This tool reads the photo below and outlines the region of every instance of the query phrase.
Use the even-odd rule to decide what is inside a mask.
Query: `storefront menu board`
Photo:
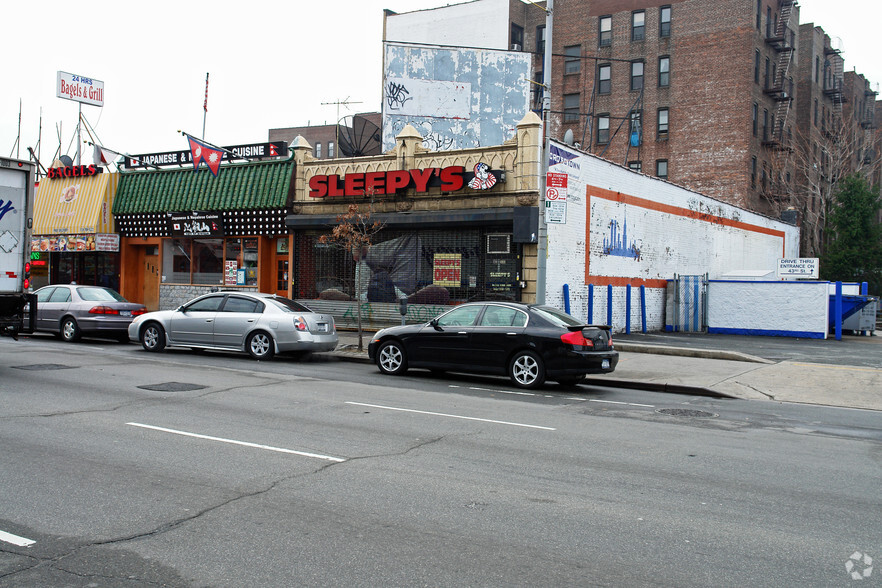
[[[119,234],[89,234],[87,235],[45,235],[31,239],[31,251],[44,252],[115,252],[119,251]]]

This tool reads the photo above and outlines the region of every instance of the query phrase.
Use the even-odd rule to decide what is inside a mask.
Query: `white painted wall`
[[[829,303],[828,284],[824,282],[805,282],[783,281],[761,282],[717,281],[711,280],[708,284],[707,304],[708,316],[708,333],[721,333],[820,338],[826,338],[829,326]]]
[[[625,327],[625,284],[632,284],[632,297],[638,296],[639,284],[647,285],[647,330],[664,329],[665,281],[680,275],[708,275],[713,279],[729,272],[775,268],[779,257],[798,257],[799,228],[702,195],[671,183],[634,172],[552,140],[549,171],[568,175],[566,224],[548,224],[548,253],[546,277],[546,303],[563,308],[562,284],[569,284],[571,315],[587,318],[587,285],[594,282],[594,322],[606,322],[607,285],[613,285],[613,328],[621,333]],[[610,251],[608,247],[615,222],[622,234],[627,224],[627,238],[621,251]],[[636,304],[632,298],[631,330],[640,330],[639,299]]]
[[[509,0],[475,0],[475,1],[432,9],[388,15],[386,19],[386,41],[443,45],[459,47],[482,48],[509,50]]]

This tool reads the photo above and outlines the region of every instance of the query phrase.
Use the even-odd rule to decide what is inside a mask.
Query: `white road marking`
[[[36,543],[35,541],[8,533],[0,530],[0,541],[1,541],[22,547],[27,547]]]
[[[498,424],[555,431],[556,428],[528,424],[503,421],[458,415],[402,408],[378,405],[355,402],[345,402],[347,404],[396,411],[438,416]]]
[[[466,387],[470,390],[497,393],[516,395],[533,396],[537,395],[533,393],[504,390],[489,389],[477,387]],[[450,388],[461,388],[460,386],[454,385],[449,385]]]
[[[343,462],[347,459],[318,454],[270,446],[235,440],[216,437],[182,431],[144,424],[139,423],[129,422],[127,425],[169,433],[201,439],[226,443],[248,447],[314,458],[336,462]]]

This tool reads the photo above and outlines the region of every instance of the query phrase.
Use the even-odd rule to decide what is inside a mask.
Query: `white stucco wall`
[[[385,41],[444,45],[462,47],[508,50],[509,30],[509,0],[476,0],[474,1],[431,9],[388,15],[386,19]]]
[[[710,280],[708,284],[707,302],[708,322],[708,333],[786,336],[814,338],[826,338],[829,326],[829,305],[828,282],[806,282],[784,281],[761,282],[719,281]]]
[[[569,284],[571,313],[577,316],[587,316],[587,285],[594,284],[594,320],[598,321],[598,308],[604,308],[601,321],[606,323],[607,286],[613,286],[613,328],[618,331],[624,330],[625,285],[632,284],[632,297],[641,284],[647,287],[647,320],[649,331],[664,328],[664,304],[666,281],[677,275],[708,275],[712,279],[731,271],[775,268],[780,257],[798,257],[799,231],[797,227],[710,198],[668,182],[637,173],[553,141],[548,171],[567,174],[566,224],[548,224],[548,254],[546,276],[546,302],[563,308],[562,285]],[[632,303],[631,329],[636,330],[634,316],[641,311]]]

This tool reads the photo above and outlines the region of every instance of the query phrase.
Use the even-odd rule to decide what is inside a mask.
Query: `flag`
[[[219,149],[210,146],[187,135],[191,151],[192,158],[194,166],[194,170],[197,170],[200,162],[204,162],[216,178],[219,172],[219,168],[223,155],[223,151]]]
[[[121,156],[121,154],[96,144],[93,144],[94,149],[93,160],[95,164],[104,165],[109,165]]]

